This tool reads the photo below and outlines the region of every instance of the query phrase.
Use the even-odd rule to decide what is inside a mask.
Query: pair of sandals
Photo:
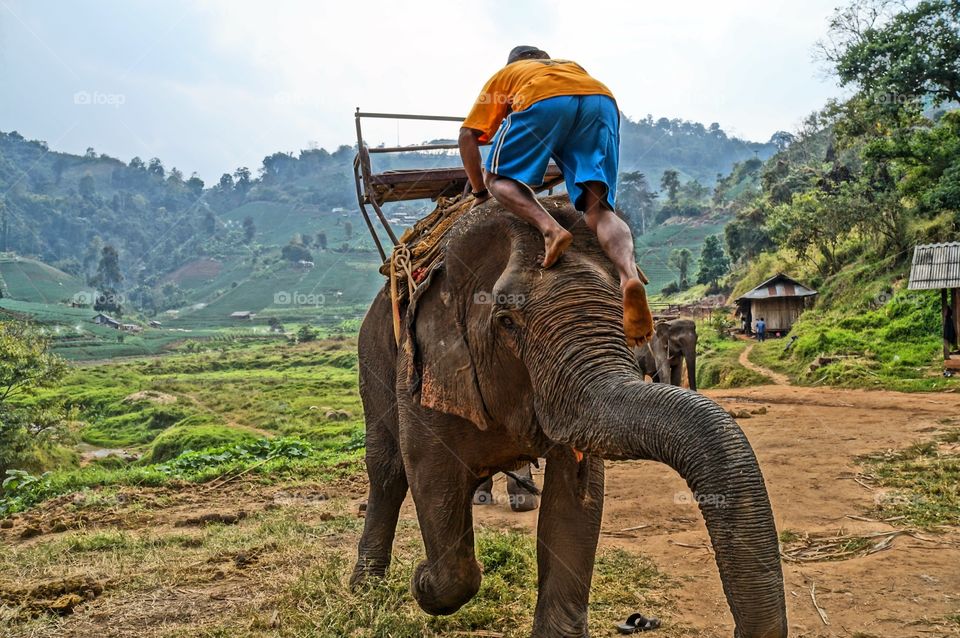
[[[661,624],[660,620],[654,617],[647,617],[639,613],[634,613],[629,616],[624,623],[621,623],[616,626],[618,632],[625,635],[653,630],[659,628]]]

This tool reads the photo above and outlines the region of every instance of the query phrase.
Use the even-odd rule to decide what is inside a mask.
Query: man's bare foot
[[[572,242],[574,236],[569,232],[561,227],[555,232],[544,235],[544,245],[545,255],[541,265],[545,268],[549,268],[555,263]]]
[[[622,287],[624,311],[624,330],[628,346],[642,345],[652,337],[654,327],[653,316],[648,304],[645,289],[639,279],[630,279]]]

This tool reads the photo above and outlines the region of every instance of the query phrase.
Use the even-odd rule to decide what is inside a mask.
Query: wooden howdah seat
[[[454,197],[466,193],[469,187],[465,169],[461,167],[393,170],[374,173],[371,162],[371,155],[385,153],[405,153],[457,149],[458,145],[454,143],[437,143],[392,147],[367,147],[363,140],[361,120],[367,118],[403,120],[462,122],[462,117],[379,113],[365,113],[357,109],[355,116],[357,139],[357,153],[354,163],[354,174],[359,207],[371,235],[383,261],[387,262],[387,254],[365,206],[372,206],[378,219],[394,246],[400,244],[397,236],[391,227],[382,209],[384,203],[425,199],[436,201],[442,197]],[[548,167],[543,184],[534,188],[535,193],[550,190],[563,182],[562,171],[552,162]]]
[[[468,181],[465,168],[434,168],[432,169],[394,170],[370,174],[370,190],[364,193],[368,203],[382,204],[388,202],[428,199],[435,201],[440,197],[451,197],[463,193],[467,189]],[[558,185],[563,179],[562,171],[552,162],[548,167],[543,186],[540,190]]]

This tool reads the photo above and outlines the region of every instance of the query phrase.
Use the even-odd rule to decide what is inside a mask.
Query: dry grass
[[[10,543],[0,555],[0,593],[68,577],[90,578],[103,585],[103,592],[68,615],[38,614],[0,594],[0,634],[13,638],[66,636],[129,637],[251,637],[255,636],[328,637],[502,636],[510,638],[529,635],[536,595],[535,539],[521,531],[478,529],[477,552],[486,573],[479,595],[453,616],[434,618],[422,613],[408,592],[408,578],[423,554],[416,523],[402,520],[397,536],[394,564],[385,580],[353,593],[346,585],[362,523],[352,498],[292,498],[280,487],[260,497],[264,507],[246,504],[251,513],[236,524],[182,527],[185,512],[236,511],[238,494],[214,494],[184,500],[174,497],[146,509],[135,498],[99,523],[94,516],[87,527]],[[663,592],[670,585],[648,560],[619,549],[600,553],[593,580],[591,629],[597,636],[609,633],[612,623],[636,610],[658,615],[669,613],[669,603]],[[138,526],[125,530],[103,523],[126,520],[124,508],[129,507]],[[664,635],[681,635],[675,627]]]

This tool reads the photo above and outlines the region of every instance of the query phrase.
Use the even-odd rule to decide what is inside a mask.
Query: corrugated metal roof
[[[738,298],[737,301],[741,300],[779,298],[784,297],[804,297],[816,295],[816,291],[811,289],[782,273],[778,274],[765,281],[752,290]]]
[[[913,290],[919,290],[949,288],[960,288],[960,242],[920,245],[915,247],[908,289]]]

